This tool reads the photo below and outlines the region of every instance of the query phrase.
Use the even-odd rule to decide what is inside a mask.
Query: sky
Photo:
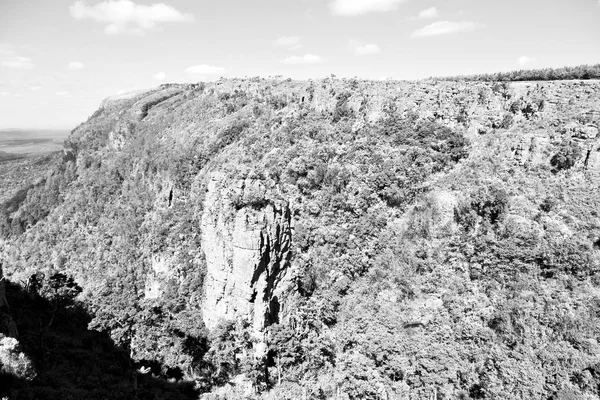
[[[107,96],[154,87],[162,83],[210,81],[223,77],[283,76],[298,79],[320,78],[328,76],[410,80],[437,76],[496,72],[527,68],[559,67],[600,63],[600,0],[224,0],[0,0],[0,128],[36,128],[71,129],[88,118]]]

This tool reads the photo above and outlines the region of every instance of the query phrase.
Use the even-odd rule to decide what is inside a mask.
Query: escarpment
[[[600,253],[597,184],[600,177],[599,81],[502,83],[454,82],[384,82],[326,79],[303,82],[268,79],[234,79],[191,85],[164,85],[155,89],[107,99],[93,116],[71,133],[66,154],[40,184],[31,186],[2,211],[3,257],[6,274],[15,281],[24,281],[35,272],[59,272],[73,277],[84,291],[77,297],[91,314],[90,328],[106,332],[139,363],[160,362],[206,392],[235,381],[273,390],[272,398],[432,398],[561,398],[597,395],[598,335]],[[242,397],[231,384],[230,398]]]

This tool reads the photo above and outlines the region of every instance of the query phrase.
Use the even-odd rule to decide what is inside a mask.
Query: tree
[[[31,381],[36,377],[36,373],[34,369],[31,361],[21,350],[17,340],[0,334],[0,396],[9,395],[12,383],[15,379],[19,379],[27,381]]]
[[[47,300],[50,305],[50,314],[46,321],[40,321],[41,325],[40,338],[40,344],[43,352],[45,348],[44,342],[45,336],[52,325],[59,311],[66,308],[73,306],[76,296],[83,290],[75,281],[73,277],[59,272],[57,272],[47,276],[43,273],[38,273],[31,275],[28,281],[29,290]]]

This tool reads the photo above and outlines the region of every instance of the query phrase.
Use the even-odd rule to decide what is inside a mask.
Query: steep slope
[[[371,82],[331,79],[303,82],[251,79],[192,85],[164,85],[154,90],[106,100],[91,118],[72,132],[63,162],[4,209],[2,255],[10,279],[26,281],[33,272],[61,271],[74,276],[83,289],[80,298],[94,318],[89,327],[106,331],[137,360],[162,362],[209,391],[239,376],[267,397],[436,398],[597,398],[600,387],[598,348],[600,221],[596,212],[600,158],[598,137],[600,85],[597,81],[504,84],[447,82]],[[238,384],[234,396],[245,395]]]

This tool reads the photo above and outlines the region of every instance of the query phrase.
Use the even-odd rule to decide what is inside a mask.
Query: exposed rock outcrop
[[[284,294],[291,286],[292,274],[290,270],[291,246],[293,227],[290,205],[285,202],[263,201],[252,203],[246,203],[241,200],[247,197],[248,192],[265,192],[262,182],[248,178],[238,182],[232,187],[224,174],[218,172],[211,175],[207,190],[202,221],[202,247],[205,253],[207,268],[203,313],[204,322],[209,329],[214,328],[221,320],[239,317],[246,319],[252,325],[254,334],[259,338],[265,327],[279,320],[283,305]]]

